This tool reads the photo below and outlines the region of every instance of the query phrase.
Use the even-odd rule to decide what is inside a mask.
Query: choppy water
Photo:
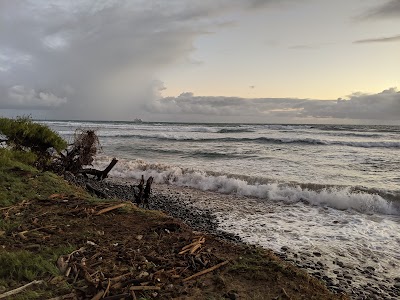
[[[382,278],[390,280],[399,275],[400,263],[400,155],[400,126],[303,125],[200,124],[102,122],[46,121],[46,123],[70,141],[77,127],[96,129],[104,151],[97,161],[98,166],[105,166],[113,156],[121,159],[110,175],[127,178],[138,179],[142,174],[154,176],[156,183],[164,183],[239,196],[240,201],[225,196],[214,200],[200,200],[196,205],[212,208],[220,219],[222,228],[238,234],[246,241],[259,244],[279,251],[282,246],[288,246],[297,251],[320,251],[327,263],[339,257],[348,265],[354,267],[373,266]]]

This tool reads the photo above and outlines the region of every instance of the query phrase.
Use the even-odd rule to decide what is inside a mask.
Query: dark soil
[[[55,295],[66,295],[63,299],[145,299],[347,299],[346,295],[330,293],[322,283],[291,264],[281,260],[270,251],[238,243],[234,243],[212,234],[196,231],[181,221],[158,211],[140,209],[130,202],[123,202],[126,206],[97,215],[102,209],[122,203],[112,200],[90,202],[72,194],[59,194],[50,196],[47,200],[30,199],[24,204],[7,211],[8,220],[14,220],[20,224],[9,230],[0,237],[1,251],[15,252],[21,249],[40,254],[44,249],[68,247],[78,250],[58,258],[58,267],[63,275],[45,279],[49,288],[53,290]],[[179,254],[183,248],[202,237],[206,240],[194,253]],[[191,275],[226,262],[224,265],[211,272],[189,279]],[[58,289],[61,283],[68,283],[69,291]]]

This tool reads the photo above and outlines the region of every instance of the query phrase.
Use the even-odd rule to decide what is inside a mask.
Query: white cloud
[[[16,109],[20,108],[41,109],[45,109],[57,107],[67,102],[66,98],[59,97],[51,93],[41,91],[37,91],[20,85],[16,85],[8,89],[7,94],[6,101],[0,102],[0,108],[5,109]]]
[[[369,94],[355,93],[347,97],[347,99],[329,100],[304,99],[288,98],[267,98],[249,99],[229,97],[207,97],[195,96],[191,93],[183,93],[177,97],[168,97],[160,99],[149,104],[147,108],[150,112],[164,114],[195,114],[221,116],[247,116],[271,118],[284,118],[288,121],[296,119],[319,119],[324,118],[328,119],[389,120],[400,121],[400,93],[396,88],[392,88],[377,94]]]

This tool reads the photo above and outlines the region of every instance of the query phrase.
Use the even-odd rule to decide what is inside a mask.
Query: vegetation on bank
[[[118,200],[100,200],[78,187],[70,185],[59,175],[33,167],[37,164],[37,153],[29,146],[15,147],[11,145],[0,150],[0,299],[2,294],[38,279],[41,284],[33,285],[8,299],[47,299],[58,296],[70,295],[69,299],[92,299],[101,289],[105,295],[125,294],[126,299],[133,299],[127,292],[132,284],[138,285],[157,286],[156,291],[143,289],[135,292],[137,299],[250,299],[337,299],[346,297],[331,294],[320,282],[293,266],[280,260],[269,251],[248,246],[231,244],[205,234],[205,241],[197,255],[179,253],[198,234],[180,222],[159,212],[139,209],[132,205],[106,212],[105,208],[118,204]],[[77,269],[71,269],[69,277],[60,266],[60,257],[72,257],[71,261]],[[228,262],[223,267],[190,280],[185,279],[222,262]]]

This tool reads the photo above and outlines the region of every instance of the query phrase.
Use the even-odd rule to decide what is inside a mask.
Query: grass
[[[58,270],[56,266],[53,261],[48,260],[40,254],[35,254],[31,252],[23,250],[12,252],[0,252],[0,278],[9,280],[20,281],[31,281],[37,279],[35,278],[46,276],[44,275],[54,276],[58,275]]]
[[[92,201],[96,200],[84,191],[70,185],[60,177],[50,172],[41,172],[29,165],[34,158],[31,153],[24,152],[12,151],[4,148],[0,150],[0,183],[0,209],[14,206],[20,204],[23,200],[38,201],[46,199],[51,195],[56,193],[70,195],[75,195],[79,197],[83,200]],[[56,263],[58,256],[72,252],[77,247],[74,245],[61,245],[55,248],[50,248],[44,247],[38,252],[32,252],[28,250],[19,250],[10,252],[0,249],[0,294],[4,291],[16,288],[34,280],[44,279],[49,280],[60,275]],[[17,300],[49,298],[60,290],[68,290],[68,285],[65,280],[54,286],[47,282],[28,289],[12,298]],[[0,218],[0,243],[1,241],[1,236],[18,228],[24,219],[23,213],[15,218],[15,213],[12,219]],[[7,209],[0,211],[3,214]]]
[[[0,149],[0,181],[2,184],[0,187],[0,208],[14,205],[22,200],[33,199],[41,200],[47,198],[52,194],[57,193],[74,194],[79,193],[79,197],[86,200],[93,199],[87,193],[71,186],[60,177],[50,172],[40,172],[36,169],[24,163],[28,161],[29,153],[24,154],[20,152],[10,151],[6,149]]]

